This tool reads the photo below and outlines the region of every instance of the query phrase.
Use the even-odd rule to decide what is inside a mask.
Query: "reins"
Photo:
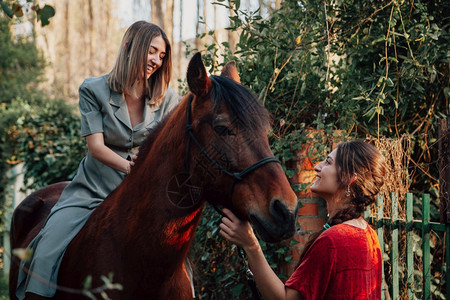
[[[191,93],[188,98],[187,115],[186,130],[188,133],[188,142],[186,156],[186,170],[189,175],[190,173],[190,157],[191,139],[195,143],[205,157],[223,172],[234,179],[230,192],[230,199],[232,196],[234,188],[236,183],[242,181],[244,177],[256,169],[268,163],[272,162],[281,163],[275,156],[267,157],[262,159],[240,172],[231,172],[226,169],[210,156],[206,150],[200,143],[194,135],[191,117],[191,108],[193,97]],[[238,246],[238,250],[246,270],[246,278],[252,292],[253,300],[260,300],[262,299],[255,282],[253,278],[253,274],[249,266],[243,250]],[[213,204],[214,209],[222,216],[226,217],[222,211],[218,206]]]

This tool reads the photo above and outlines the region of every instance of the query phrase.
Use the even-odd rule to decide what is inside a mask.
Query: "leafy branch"
[[[41,21],[41,25],[44,27],[50,23],[49,19],[55,15],[55,9],[51,6],[47,4],[41,5],[35,1],[31,0],[27,0],[24,6],[17,0],[9,2],[0,0],[0,5],[3,11],[9,18],[18,17],[23,17],[25,12],[30,9],[36,13],[37,18]]]

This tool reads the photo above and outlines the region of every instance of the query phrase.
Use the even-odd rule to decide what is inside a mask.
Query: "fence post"
[[[430,271],[431,268],[430,263],[430,194],[423,194],[422,199],[422,245],[423,255],[422,259],[423,279],[423,299],[430,299],[431,276]]]
[[[381,251],[382,259],[382,271],[381,269],[382,277],[382,283],[381,300],[385,300],[386,287],[384,283],[385,282],[384,269],[384,260],[383,262],[384,246],[383,225],[383,196],[379,194],[378,193],[376,202],[377,204],[377,219],[376,223],[377,233],[379,241]]]
[[[405,228],[406,238],[406,255],[407,277],[407,291],[408,299],[414,299],[414,291],[413,287],[414,281],[414,263],[413,240],[413,195],[410,193],[406,193],[406,224]]]
[[[440,222],[446,224],[450,224],[450,149],[450,119],[447,115],[447,119],[443,119],[438,121],[438,142],[439,148],[438,160],[439,182],[440,204]]]
[[[390,224],[391,232],[391,241],[392,239],[390,256],[391,261],[392,279],[392,289],[391,293],[392,299],[399,299],[399,288],[398,255],[398,206],[397,197],[395,193],[390,193],[391,205],[391,220]]]

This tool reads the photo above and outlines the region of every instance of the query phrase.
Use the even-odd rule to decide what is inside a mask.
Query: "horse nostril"
[[[270,211],[274,218],[278,221],[287,221],[289,218],[289,212],[286,206],[278,199],[275,199],[271,201]]]

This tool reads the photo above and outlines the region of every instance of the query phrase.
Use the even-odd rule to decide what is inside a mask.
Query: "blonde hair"
[[[171,51],[170,43],[164,31],[157,25],[144,21],[138,21],[131,25],[127,30],[124,35],[115,64],[108,77],[107,82],[110,88],[119,93],[133,94],[133,87],[137,81],[142,79],[143,74],[146,74],[148,52],[153,38],[161,35],[166,45],[165,54],[162,65],[150,76],[148,80],[144,80],[144,96],[150,97],[150,105],[160,105],[167,90],[169,85],[172,70]]]

